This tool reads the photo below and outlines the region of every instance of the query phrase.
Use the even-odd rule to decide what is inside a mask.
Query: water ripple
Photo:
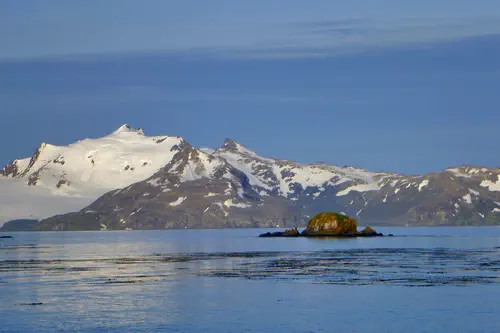
[[[500,282],[500,248],[478,249],[459,249],[437,248],[432,249],[390,248],[358,249],[301,252],[271,252],[267,251],[239,252],[183,253],[178,254],[156,253],[146,256],[81,259],[27,260],[17,260],[13,259],[0,261],[0,283],[18,282],[22,283],[38,277],[37,283],[65,283],[93,285],[99,284],[120,285],[143,283],[158,283],[164,280],[186,276],[284,281],[302,283],[348,285],[365,285],[378,284],[429,287],[447,285],[463,286],[473,284],[491,284]]]

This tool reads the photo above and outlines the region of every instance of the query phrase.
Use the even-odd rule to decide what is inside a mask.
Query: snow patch
[[[462,197],[462,201],[463,199],[466,203],[471,204],[472,202],[471,196],[470,194],[466,194],[466,195]]]
[[[371,183],[367,184],[361,184],[352,186],[340,191],[335,195],[338,196],[343,196],[348,194],[352,191],[360,192],[375,191],[380,190],[379,186],[375,183]]]
[[[418,189],[419,193],[424,187],[428,186],[429,182],[428,180],[424,180],[419,184]]]
[[[129,216],[133,216],[134,215],[140,211],[140,209],[136,211],[135,210],[130,213]]]
[[[229,215],[229,211],[228,213],[224,208],[224,207],[223,203],[219,202],[214,202],[213,204],[219,207],[223,212],[225,217],[226,217]]]
[[[230,182],[226,183],[228,184],[228,187],[224,192],[225,195],[231,195],[232,190],[232,186]]]
[[[493,182],[489,180],[483,180],[480,185],[480,186],[489,188],[490,191],[500,191],[500,176],[496,176],[498,177],[496,182]]]
[[[188,197],[179,197],[176,201],[169,203],[169,205],[174,207],[177,206],[181,205],[187,198]]]
[[[210,148],[208,148],[202,147],[204,148],[200,148],[200,151],[205,152],[203,153],[211,154],[215,152],[215,150]]]
[[[251,204],[240,203],[236,203],[231,199],[227,199],[229,200],[224,201],[224,205],[227,207],[247,208],[248,208],[252,206]]]
[[[470,189],[468,189],[470,193],[474,195],[479,196],[480,193],[474,190]]]
[[[452,168],[445,171],[447,171],[454,174],[457,177],[466,178],[470,178],[472,177],[468,174],[461,171],[460,168]]]

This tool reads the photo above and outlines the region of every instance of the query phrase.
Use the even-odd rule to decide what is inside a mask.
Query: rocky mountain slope
[[[147,137],[140,131],[123,126],[109,136],[101,139],[84,140],[67,147],[42,146],[32,158],[14,162],[3,169],[3,178],[16,179],[34,188],[43,188],[60,197],[92,197],[92,193],[107,192],[94,202],[77,212],[53,217],[42,221],[36,227],[41,230],[198,228],[295,226],[304,224],[308,217],[319,211],[338,211],[357,218],[361,225],[485,225],[500,224],[500,169],[468,166],[459,167],[421,176],[408,176],[391,173],[374,172],[347,166],[343,167],[320,164],[303,165],[290,161],[262,157],[238,143],[228,139],[221,148],[214,151],[197,149],[179,137]]]

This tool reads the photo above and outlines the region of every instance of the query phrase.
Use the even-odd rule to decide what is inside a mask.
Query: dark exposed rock
[[[21,176],[23,176],[27,175],[38,159],[42,151],[46,146],[46,143],[42,143],[36,150],[34,154],[33,154],[27,167],[23,172]]]
[[[20,172],[18,168],[17,161],[12,161],[12,162],[4,166],[4,168],[0,169],[0,175],[8,177],[16,177],[19,173]]]
[[[297,228],[292,228],[294,229],[288,229],[283,232],[269,232],[259,235],[259,237],[300,237],[301,235]]]
[[[373,229],[371,227],[367,227],[360,232],[361,235],[372,236],[377,234],[377,232]]]
[[[70,183],[69,181],[62,179],[64,180],[59,180],[56,186],[57,188],[61,188],[64,185],[69,185]]]
[[[233,150],[233,151],[238,149],[238,143],[237,143],[233,140],[229,138],[226,138],[222,147],[223,148],[229,150]]]
[[[35,186],[37,183],[40,177],[39,172],[37,171],[29,176],[28,181],[28,185],[33,186]]]
[[[296,237],[300,234],[297,228],[292,228],[294,229],[288,229],[283,232],[284,236]]]
[[[55,159],[54,158],[53,163],[58,164],[64,165],[65,164],[64,157],[60,155]]]

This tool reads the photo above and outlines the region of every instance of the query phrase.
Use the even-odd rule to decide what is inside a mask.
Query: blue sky
[[[142,1],[6,1],[0,5],[0,129],[0,163],[31,155],[40,142],[67,144],[85,137],[101,137],[123,123],[144,128],[147,134],[181,135],[196,146],[219,147],[226,136],[235,139],[262,154],[305,162],[325,161],[330,163],[355,165],[369,169],[413,173],[437,171],[453,165],[476,164],[499,167],[500,106],[500,1],[349,1]]]

